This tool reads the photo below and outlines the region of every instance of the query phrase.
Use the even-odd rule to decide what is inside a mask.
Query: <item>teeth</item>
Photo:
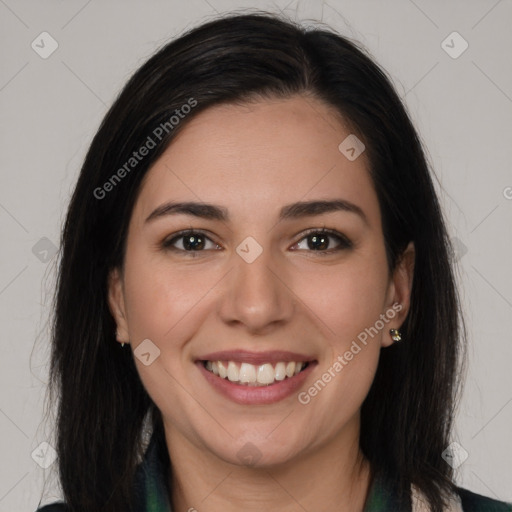
[[[256,369],[254,365],[246,363],[242,363],[240,368],[239,377],[239,381],[243,383],[251,383],[256,382]]]
[[[266,363],[258,366],[243,362],[238,364],[233,361],[206,361],[205,368],[221,378],[226,378],[231,382],[253,386],[262,386],[271,384],[276,381],[280,381],[298,374],[306,365],[306,363],[300,362],[280,362],[276,363],[275,367],[270,363]]]
[[[257,382],[261,384],[270,384],[274,382],[275,378],[275,373],[273,368],[271,364],[267,363],[259,366],[257,376]]]
[[[286,366],[284,362],[280,362],[276,364],[275,371],[275,378],[277,381],[281,381],[285,379],[286,377]]]
[[[227,369],[223,364],[221,361],[217,362],[219,376],[222,378],[226,378],[227,374]]]
[[[238,382],[239,378],[239,371],[238,367],[234,362],[230,361],[228,364],[227,377],[231,382]]]

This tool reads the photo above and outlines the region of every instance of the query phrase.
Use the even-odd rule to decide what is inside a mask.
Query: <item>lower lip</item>
[[[296,392],[301,386],[307,378],[316,364],[316,362],[310,362],[306,368],[296,375],[290,378],[286,378],[281,381],[277,381],[270,385],[254,386],[244,385],[233,383],[227,379],[218,376],[206,369],[200,360],[196,363],[208,382],[219,392],[226,397],[237,403],[246,405],[267,404],[275,403],[288,397]]]

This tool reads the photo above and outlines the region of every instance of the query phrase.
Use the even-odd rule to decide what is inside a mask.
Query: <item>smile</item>
[[[243,350],[234,350],[205,354],[196,359],[196,365],[207,382],[215,392],[239,404],[247,405],[270,404],[278,402],[297,393],[318,363],[315,359],[306,355],[285,351],[252,352]]]
[[[267,386],[292,377],[298,374],[308,366],[309,362],[293,361],[288,362],[282,361],[273,364],[269,362],[260,365],[256,365],[246,362],[224,361],[211,361],[209,360],[204,362],[205,368],[215,375],[228,380],[233,383],[250,386]]]

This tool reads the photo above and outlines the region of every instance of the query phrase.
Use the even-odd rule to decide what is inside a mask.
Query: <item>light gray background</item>
[[[279,5],[291,18],[324,20],[343,34],[361,41],[393,78],[423,138],[439,180],[438,187],[459,252],[460,280],[469,329],[469,372],[453,438],[470,454],[459,468],[459,483],[476,492],[512,501],[512,371],[512,271],[512,171],[512,75],[510,61],[512,46],[512,1],[453,1],[397,0],[390,2],[342,0],[256,2],[227,0],[147,1],[46,1],[0,0],[1,65],[0,78],[1,138],[0,225],[2,237],[0,260],[1,361],[0,367],[0,512],[33,511],[40,497],[43,479],[50,475],[31,458],[31,452],[49,436],[42,423],[48,352],[47,323],[56,257],[45,264],[43,251],[32,248],[44,236],[56,246],[67,202],[87,148],[103,116],[127,78],[158,46],[190,27],[231,9],[256,7],[276,11]],[[60,46],[48,59],[42,59],[30,46],[44,30],[50,33]],[[446,53],[440,43],[455,30],[470,44],[467,50],[455,60]],[[460,50],[460,40],[448,44]],[[57,494],[49,489],[48,498]]]

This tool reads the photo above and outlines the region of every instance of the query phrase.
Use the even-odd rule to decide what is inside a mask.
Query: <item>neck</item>
[[[214,512],[257,511],[302,512],[306,510],[348,512],[363,511],[370,484],[370,465],[359,450],[359,418],[355,418],[336,438],[306,453],[302,452],[293,459],[280,464],[263,467],[243,467],[226,462],[210,452],[199,449],[174,429],[166,427],[166,439],[171,462],[171,500],[174,511],[207,510]]]

